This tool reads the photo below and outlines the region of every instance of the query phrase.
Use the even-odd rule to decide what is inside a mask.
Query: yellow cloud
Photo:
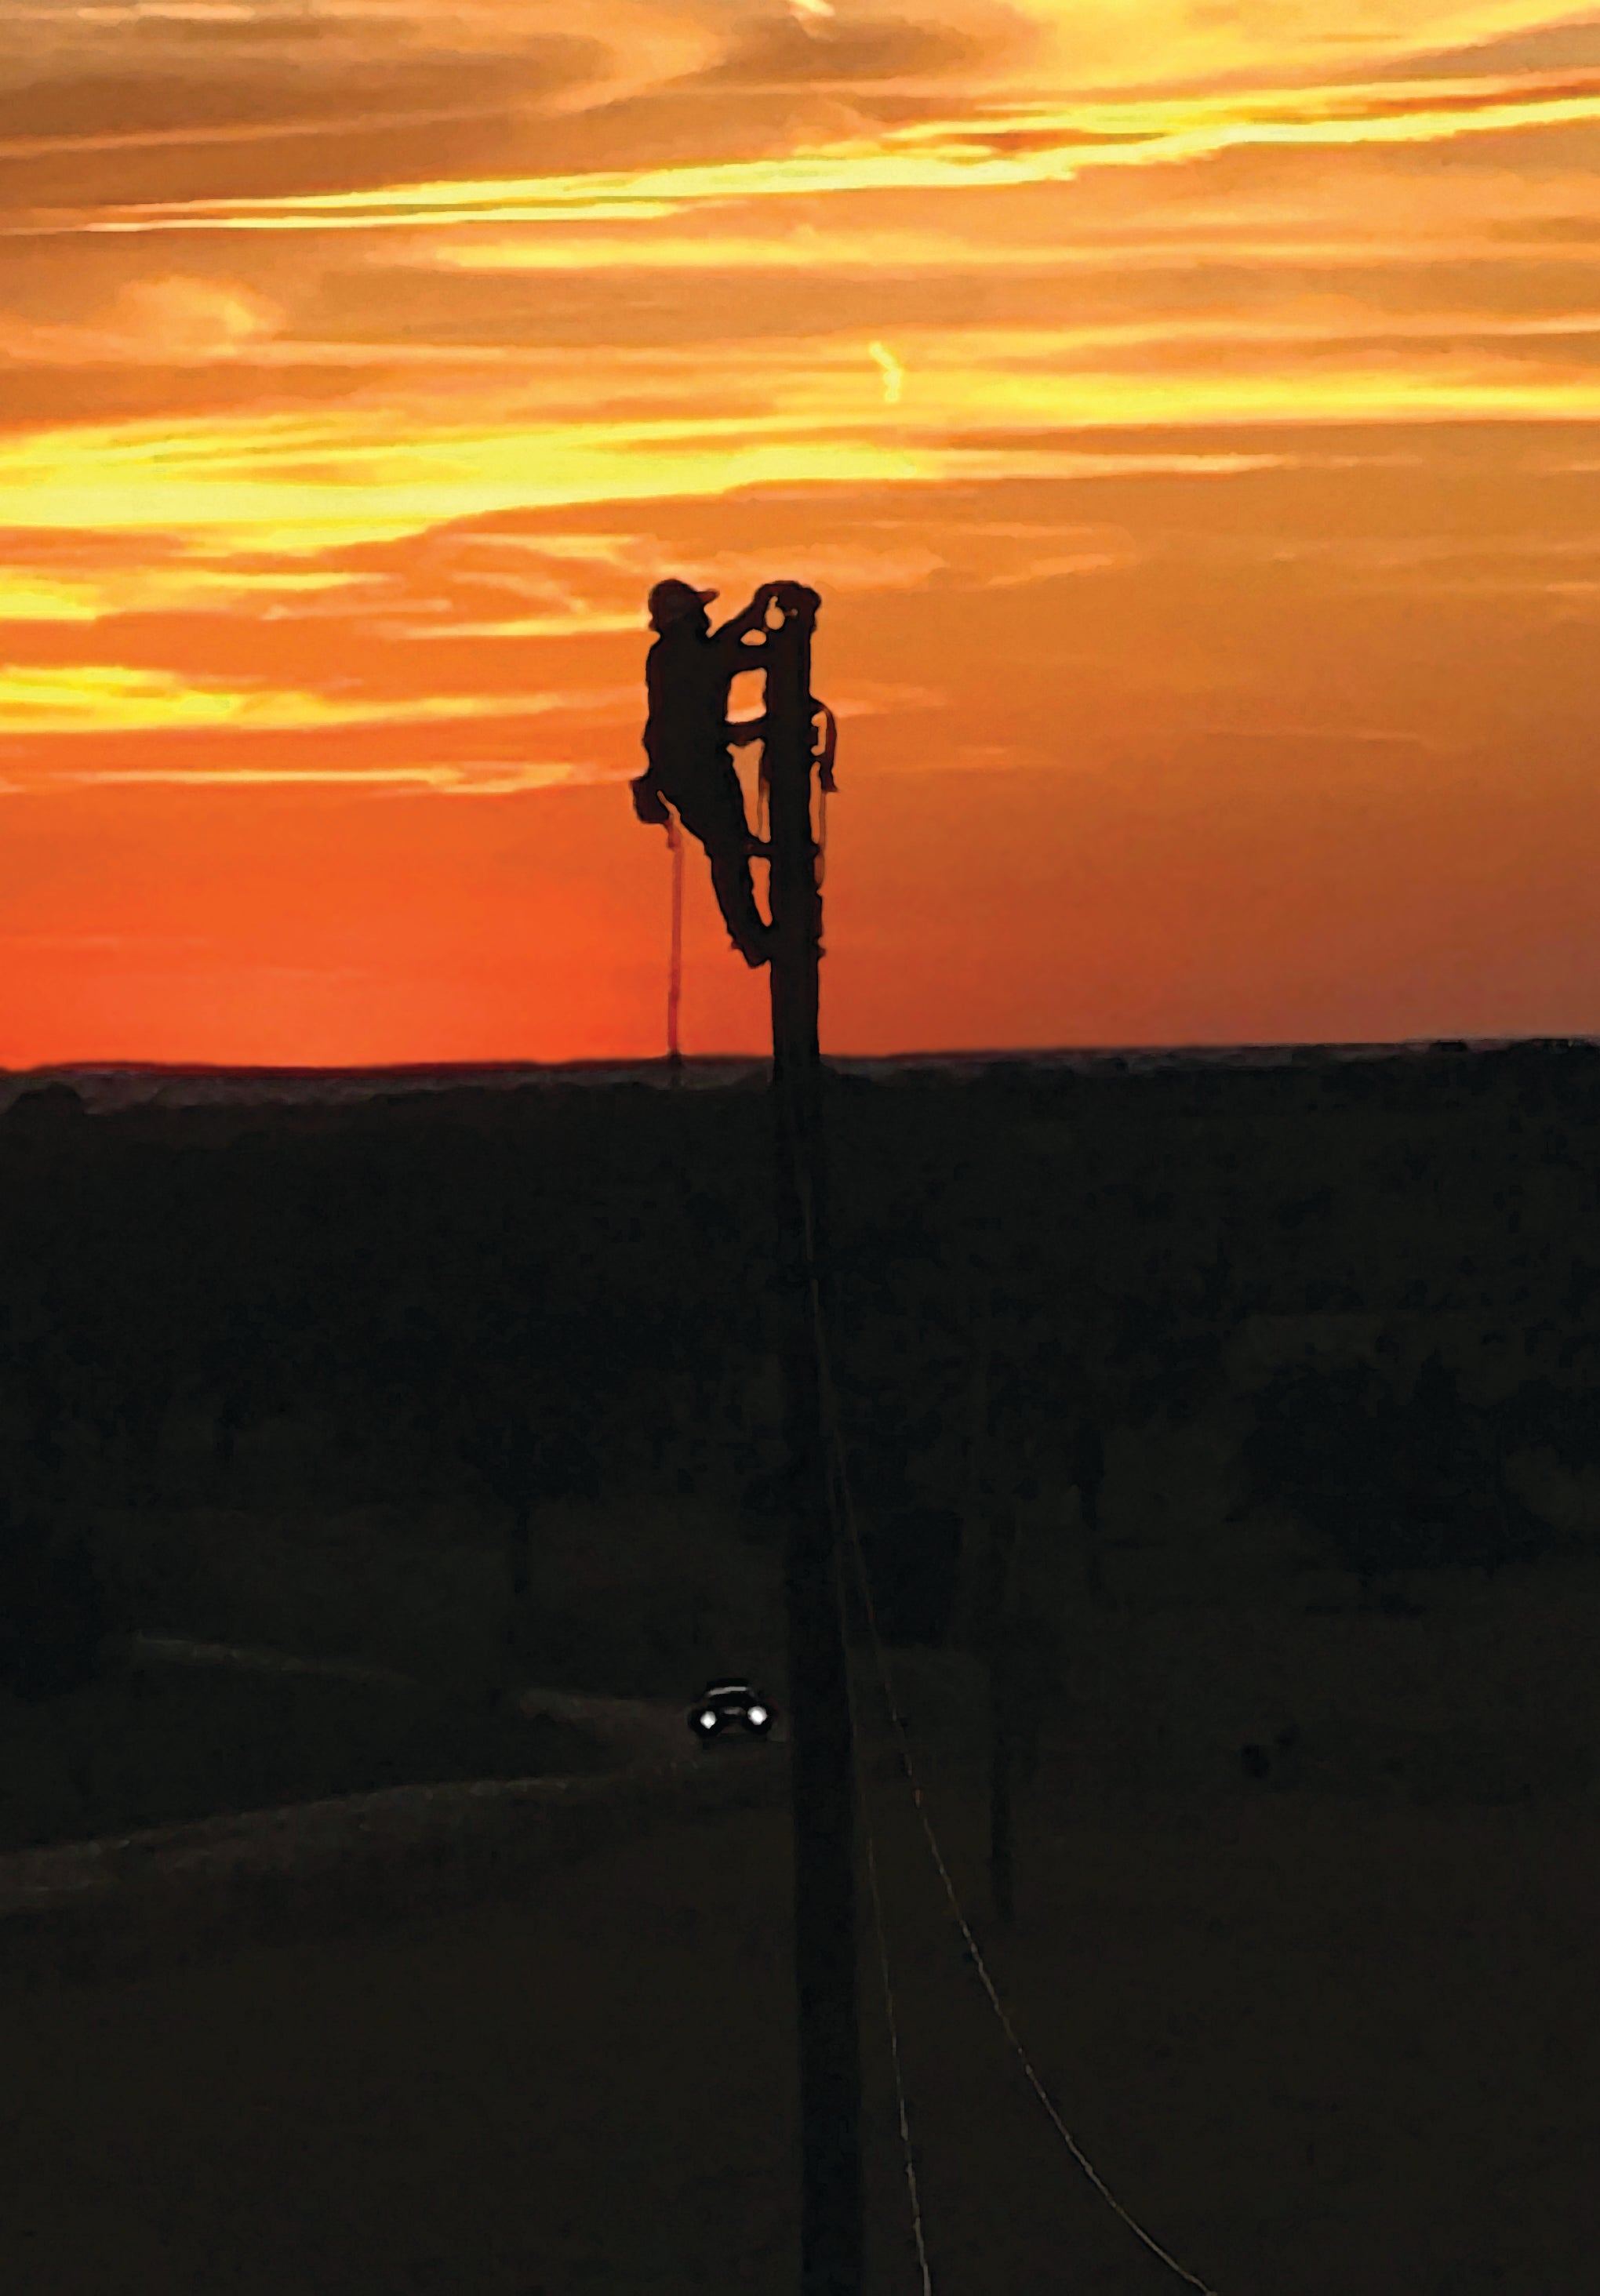
[[[586,710],[595,697],[556,693],[431,695],[387,703],[375,698],[341,701],[323,692],[232,685],[225,682],[103,664],[45,668],[8,666],[0,670],[0,734],[85,732],[206,726],[271,729],[497,718]]]
[[[1041,50],[1027,61],[1024,76],[1036,81],[1089,88],[1159,83],[1167,86],[1249,71],[1259,74],[1326,69],[1330,36],[1337,37],[1344,59],[1358,58],[1365,67],[1469,47],[1544,24],[1548,19],[1522,0],[1355,0],[1333,18],[1322,0],[1225,0],[1225,4],[1194,5],[1186,0],[1016,0],[1043,36]]]
[[[917,374],[915,426],[889,406],[858,340],[698,348],[547,359],[539,389],[511,388],[494,372],[454,394],[448,422],[433,399],[397,387],[316,412],[61,427],[0,437],[0,527],[159,532],[242,548],[301,553],[357,540],[390,539],[447,521],[539,507],[711,497],[753,485],[937,485],[948,477],[1040,468],[1027,434],[1042,430],[1485,417],[1593,421],[1600,411],[1600,371],[1563,343],[1594,332],[1595,317],[1583,312],[1475,323],[1462,314],[1366,324],[1356,312],[1289,312],[1258,319],[1141,320],[1088,327],[904,329],[899,356]],[[527,619],[529,636],[607,626],[587,606]],[[597,396],[655,404],[661,414],[591,419]],[[687,410],[708,400],[708,372],[739,412],[696,416]],[[178,587],[196,578],[171,570],[149,578]],[[1522,356],[1497,355],[1490,339],[1518,342]],[[960,436],[973,429],[989,435],[975,451]],[[991,436],[1006,428],[1016,435],[1009,450]]]
[[[497,388],[484,400],[481,425],[440,426],[431,406],[397,400],[318,416],[233,417],[193,423],[176,435],[165,422],[76,427],[0,439],[0,526],[202,531],[258,548],[322,548],[335,541],[389,538],[450,519],[513,508],[716,494],[742,485],[798,481],[879,482],[937,475],[935,461],[869,439],[797,437],[791,419],[523,424]]]
[[[119,566],[68,579],[17,570],[0,570],[0,622],[19,620],[91,623],[106,617],[130,613],[194,611],[223,612],[238,604],[249,608],[275,594],[361,593],[380,578],[334,573],[237,572],[219,568],[160,562],[144,566]]]
[[[1248,146],[1359,146],[1434,142],[1600,121],[1600,72],[1575,71],[1540,78],[1499,76],[1141,100],[1013,102],[972,118],[924,120],[812,148],[747,159],[535,176],[425,182],[345,192],[256,198],[133,203],[78,216],[42,214],[12,228],[124,234],[172,230],[438,228],[510,221],[652,220],[697,204],[866,193],[965,191],[1069,182],[1085,171],[1185,164]]]
[[[991,244],[985,239],[913,230],[842,229],[827,233],[804,226],[735,234],[708,233],[702,235],[565,234],[549,230],[505,239],[445,240],[409,250],[406,260],[421,267],[468,271],[709,270],[734,272],[777,266],[806,273],[845,268],[892,273],[911,269],[956,269],[990,261],[1034,265],[1054,258],[1054,249]]]
[[[50,782],[84,785],[152,784],[242,789],[275,785],[299,786],[349,785],[379,795],[423,790],[431,792],[492,795],[617,779],[587,763],[519,764],[513,761],[494,760],[347,768],[325,766],[298,767],[187,767],[181,766],[122,768],[53,768]]]
[[[99,609],[94,599],[92,586],[52,580],[42,577],[0,575],[0,621],[29,620],[86,622],[95,619]]]

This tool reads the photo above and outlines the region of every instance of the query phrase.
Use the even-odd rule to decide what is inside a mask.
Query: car
[[[709,1683],[701,1699],[688,1710],[687,1722],[692,1733],[704,1743],[737,1731],[749,1737],[766,1738],[772,1726],[771,1706],[743,1678],[724,1678]]]

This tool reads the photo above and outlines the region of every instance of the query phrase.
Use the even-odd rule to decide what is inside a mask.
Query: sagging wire
[[[1218,2296],[1218,2292],[1189,2271],[1139,2226],[1110,2190],[1066,2127],[1011,2024],[965,1917],[928,1817],[910,1756],[904,1719],[896,1704],[872,1600],[870,1582],[851,1499],[821,1297],[810,1184],[792,1127],[789,1128],[796,1189],[804,1224],[806,1261],[825,1432],[830,1456],[827,1492],[836,1531],[841,1511],[848,1527],[861,1594],[886,1703],[899,1739],[899,1764],[911,1789],[928,1843],[972,1963],[1030,2083],[1077,2163],[1139,2241],[1202,2296]],[[912,2178],[914,2216],[925,2288],[929,2287],[914,2176]],[[902,2098],[901,2125],[910,2173],[909,2140]],[[838,1542],[834,1546],[835,1584],[839,1569]],[[874,1875],[874,1912],[878,1903]]]

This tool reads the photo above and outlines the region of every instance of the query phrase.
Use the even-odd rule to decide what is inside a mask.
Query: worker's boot
[[[752,969],[768,963],[771,957],[774,930],[770,925],[761,928],[761,938],[757,941],[747,937],[734,941],[734,945]]]
[[[713,885],[734,945],[753,969],[770,961],[773,928],[761,915],[755,900],[749,857],[741,853],[736,860],[714,856],[711,865]]]

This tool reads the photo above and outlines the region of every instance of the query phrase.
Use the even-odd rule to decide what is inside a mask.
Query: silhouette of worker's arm
[[[746,746],[756,741],[767,742],[769,738],[768,718],[764,715],[757,718],[743,721],[727,721],[725,729],[725,738],[730,745],[736,747]],[[813,720],[825,707],[813,697],[809,701],[808,714]]]
[[[714,642],[719,649],[725,649],[742,663],[759,655],[765,646],[767,636],[767,617],[770,603],[775,594],[782,586],[774,582],[759,586],[750,605],[719,627],[714,635]],[[761,646],[745,644],[746,635],[759,631],[763,635]]]

